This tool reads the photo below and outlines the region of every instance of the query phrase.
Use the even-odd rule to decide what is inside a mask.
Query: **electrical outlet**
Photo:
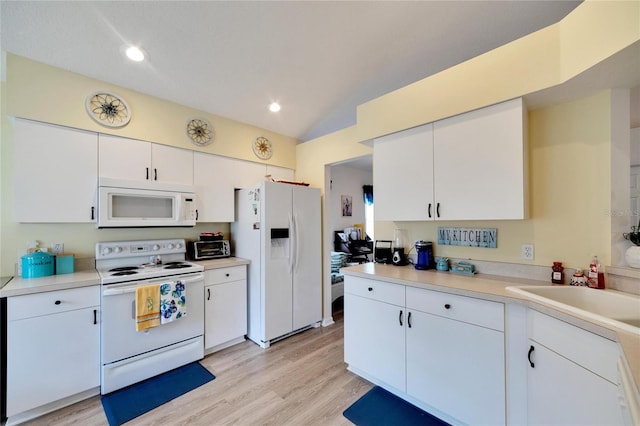
[[[52,250],[54,254],[64,253],[64,243],[53,243],[52,246]]]
[[[522,244],[521,249],[521,255],[522,259],[529,260],[534,260],[534,245],[532,244]]]

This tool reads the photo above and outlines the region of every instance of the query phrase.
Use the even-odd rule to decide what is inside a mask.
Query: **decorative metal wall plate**
[[[131,111],[126,101],[119,96],[113,93],[103,92],[95,92],[88,96],[85,103],[86,109],[91,118],[102,125],[113,128],[122,127],[129,123],[131,116]]]
[[[253,150],[255,155],[261,159],[266,160],[272,157],[273,151],[271,143],[267,138],[261,136],[261,137],[256,138],[252,145]]]
[[[215,134],[212,126],[207,120],[201,119],[193,119],[188,121],[186,128],[187,135],[194,144],[198,146],[206,146],[210,144],[214,141]]]

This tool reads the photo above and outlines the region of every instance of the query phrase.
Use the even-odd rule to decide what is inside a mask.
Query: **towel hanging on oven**
[[[166,282],[160,285],[160,320],[161,324],[165,324],[186,316],[186,287],[183,280],[175,280],[177,281]]]
[[[161,324],[160,317],[160,284],[151,284],[153,285],[140,286],[136,288],[136,298],[135,302],[136,310],[136,331],[143,331]]]

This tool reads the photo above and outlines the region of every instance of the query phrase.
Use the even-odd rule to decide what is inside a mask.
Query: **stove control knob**
[[[155,244],[152,246],[152,250],[155,251],[159,250],[160,248],[161,247],[157,244]]]
[[[105,256],[110,254],[112,251],[113,250],[109,247],[104,247],[102,250],[102,254]]]
[[[113,249],[114,253],[121,253],[122,251],[122,247],[117,246]]]
[[[174,248],[174,244],[170,243],[167,245],[167,249],[172,250]]]

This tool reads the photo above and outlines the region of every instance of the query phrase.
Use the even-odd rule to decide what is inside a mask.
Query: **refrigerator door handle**
[[[290,232],[289,233],[289,243],[288,266],[288,273],[291,274],[293,273],[293,252],[294,248],[293,243],[293,236],[292,234],[296,232],[293,228],[294,224],[293,222],[293,218],[291,213],[288,214],[289,228]]]
[[[298,262],[299,258],[300,236],[300,234],[298,228],[298,218],[296,214],[294,214],[294,229],[295,247],[294,268],[295,271],[297,271]]]

